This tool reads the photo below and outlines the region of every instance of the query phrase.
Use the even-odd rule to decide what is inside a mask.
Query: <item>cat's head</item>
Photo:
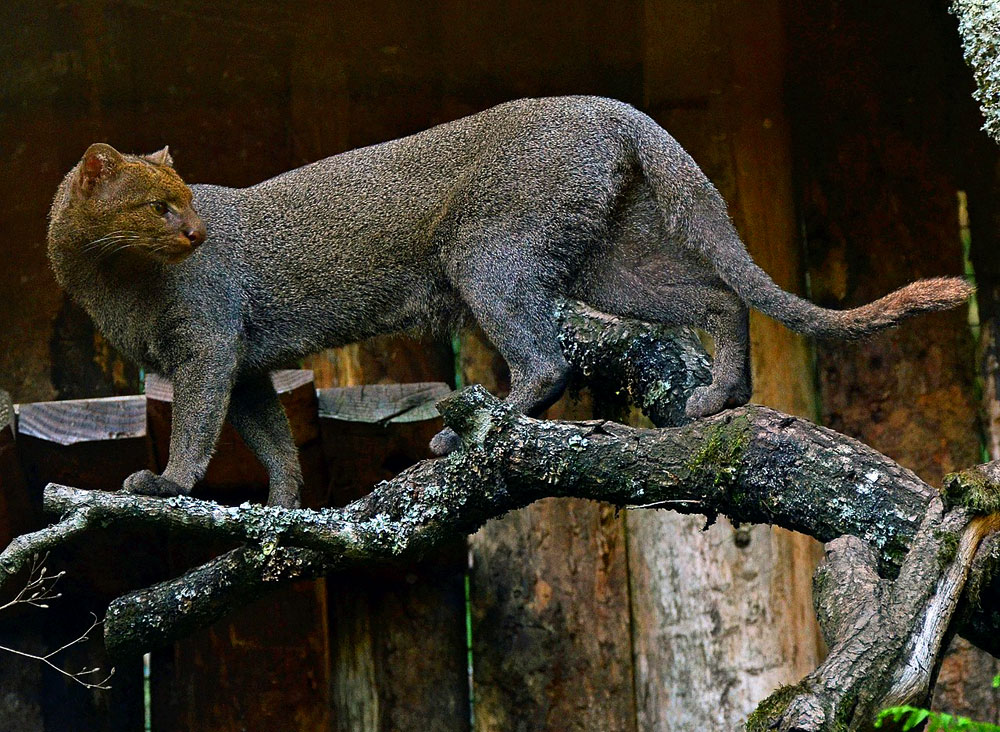
[[[178,262],[190,255],[206,238],[205,224],[191,206],[192,192],[173,168],[173,161],[166,147],[150,155],[126,155],[103,142],[89,146],[81,160],[67,178],[68,188],[59,216],[60,226],[82,252],[103,257],[121,251],[137,252],[170,262]]]

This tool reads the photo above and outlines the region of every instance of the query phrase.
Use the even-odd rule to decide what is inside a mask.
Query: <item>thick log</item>
[[[972,69],[977,86],[974,96],[979,101],[985,121],[984,128],[996,141],[1000,143],[1000,63],[996,51],[997,40],[1000,36],[1000,9],[995,4],[978,0],[952,0],[951,11],[958,19],[958,25],[966,60]]]
[[[746,725],[748,732],[825,732],[829,730],[867,730],[881,709],[906,705],[927,708],[944,655],[958,624],[954,622],[970,577],[975,582],[976,556],[981,544],[1000,528],[1000,513],[975,517],[966,500],[949,509],[938,497],[931,502],[895,582],[879,578],[875,551],[855,537],[842,537],[827,545],[827,561],[815,575],[817,612],[831,653],[824,662],[797,685],[785,687],[761,703]]]
[[[487,524],[471,538],[470,591],[474,716],[477,727],[487,730],[580,729],[635,730],[635,718],[625,529],[623,517],[613,507],[574,499],[542,501]],[[629,397],[651,394],[645,405],[664,418],[683,409],[677,400],[655,399],[654,394],[681,393],[687,382],[706,376],[695,369],[689,372],[681,358],[690,354],[693,362],[703,355],[701,350],[661,347],[655,329],[635,323],[625,323],[570,304],[560,308],[562,350],[578,377],[574,393],[582,383],[606,383],[610,388],[600,393],[604,409],[619,411]],[[508,370],[481,333],[467,333],[462,340],[463,379],[481,381],[504,394]],[[547,418],[571,419],[593,416],[589,395],[570,394],[546,411]]]
[[[776,686],[796,681],[817,664],[823,652],[812,610],[810,577],[820,552],[814,539],[766,526],[733,526],[723,519],[705,530],[705,521],[668,512],[630,512],[626,514],[639,729],[730,729]],[[654,0],[644,3],[644,108],[682,144],[719,188],[741,237],[753,257],[783,289],[805,295],[800,234],[792,184],[792,162],[784,92],[786,42],[781,1],[704,3],[697,0]],[[809,341],[759,313],[751,313],[751,363],[754,384],[753,401],[808,418],[815,418],[815,377]]]

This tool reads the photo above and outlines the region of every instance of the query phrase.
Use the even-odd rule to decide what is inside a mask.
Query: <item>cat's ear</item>
[[[159,165],[173,166],[173,159],[170,154],[168,146],[164,146],[162,149],[154,153],[145,156],[149,161]]]
[[[88,148],[81,161],[77,181],[79,190],[85,195],[89,196],[104,182],[114,176],[124,160],[123,156],[111,146],[103,143],[95,143]]]

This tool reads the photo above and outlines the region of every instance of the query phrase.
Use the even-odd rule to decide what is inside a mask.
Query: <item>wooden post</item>
[[[470,728],[465,630],[465,546],[464,541],[417,565],[390,571],[357,573],[327,578],[331,632],[332,698],[336,731],[351,732],[407,731],[462,732]],[[417,383],[322,389],[319,393],[321,427],[330,468],[332,505],[344,505],[418,460],[429,457],[428,442],[443,425],[433,405],[451,389],[444,383]]]
[[[624,523],[613,507],[575,499],[546,499],[489,523],[470,539],[472,558],[470,585],[473,646],[474,714],[478,730],[588,729],[635,730],[635,717]],[[510,379],[505,366],[481,332],[471,331],[462,338],[463,377],[467,383],[482,383],[502,396]],[[567,395],[549,410],[547,417],[569,419],[590,417],[589,403],[577,404]]]
[[[640,729],[733,729],[774,687],[797,681],[820,661],[821,642],[812,611],[811,576],[819,546],[810,539],[767,527],[736,528],[723,519],[706,529],[705,519],[644,510],[628,513],[629,563],[636,670],[637,715]],[[788,132],[782,97],[784,42],[780,4],[646,0],[645,101],[651,114],[687,149],[720,190],[750,255],[785,289],[801,293],[803,289],[791,178]],[[815,412],[810,350],[805,340],[755,312],[751,315],[753,401],[809,417]]]

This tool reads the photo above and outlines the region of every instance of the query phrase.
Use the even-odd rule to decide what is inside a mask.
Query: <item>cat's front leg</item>
[[[133,473],[123,482],[123,490],[142,495],[165,496],[188,495],[196,483],[204,476],[222,428],[229,405],[237,361],[236,354],[221,348],[219,353],[193,358],[177,369],[172,378],[173,386],[172,425],[168,462],[162,476],[146,470]]]
[[[246,444],[254,453],[267,470],[269,478],[268,504],[289,508],[299,508],[303,478],[297,450],[288,420],[268,373],[240,377],[233,390],[230,403],[229,416],[231,422]]]

